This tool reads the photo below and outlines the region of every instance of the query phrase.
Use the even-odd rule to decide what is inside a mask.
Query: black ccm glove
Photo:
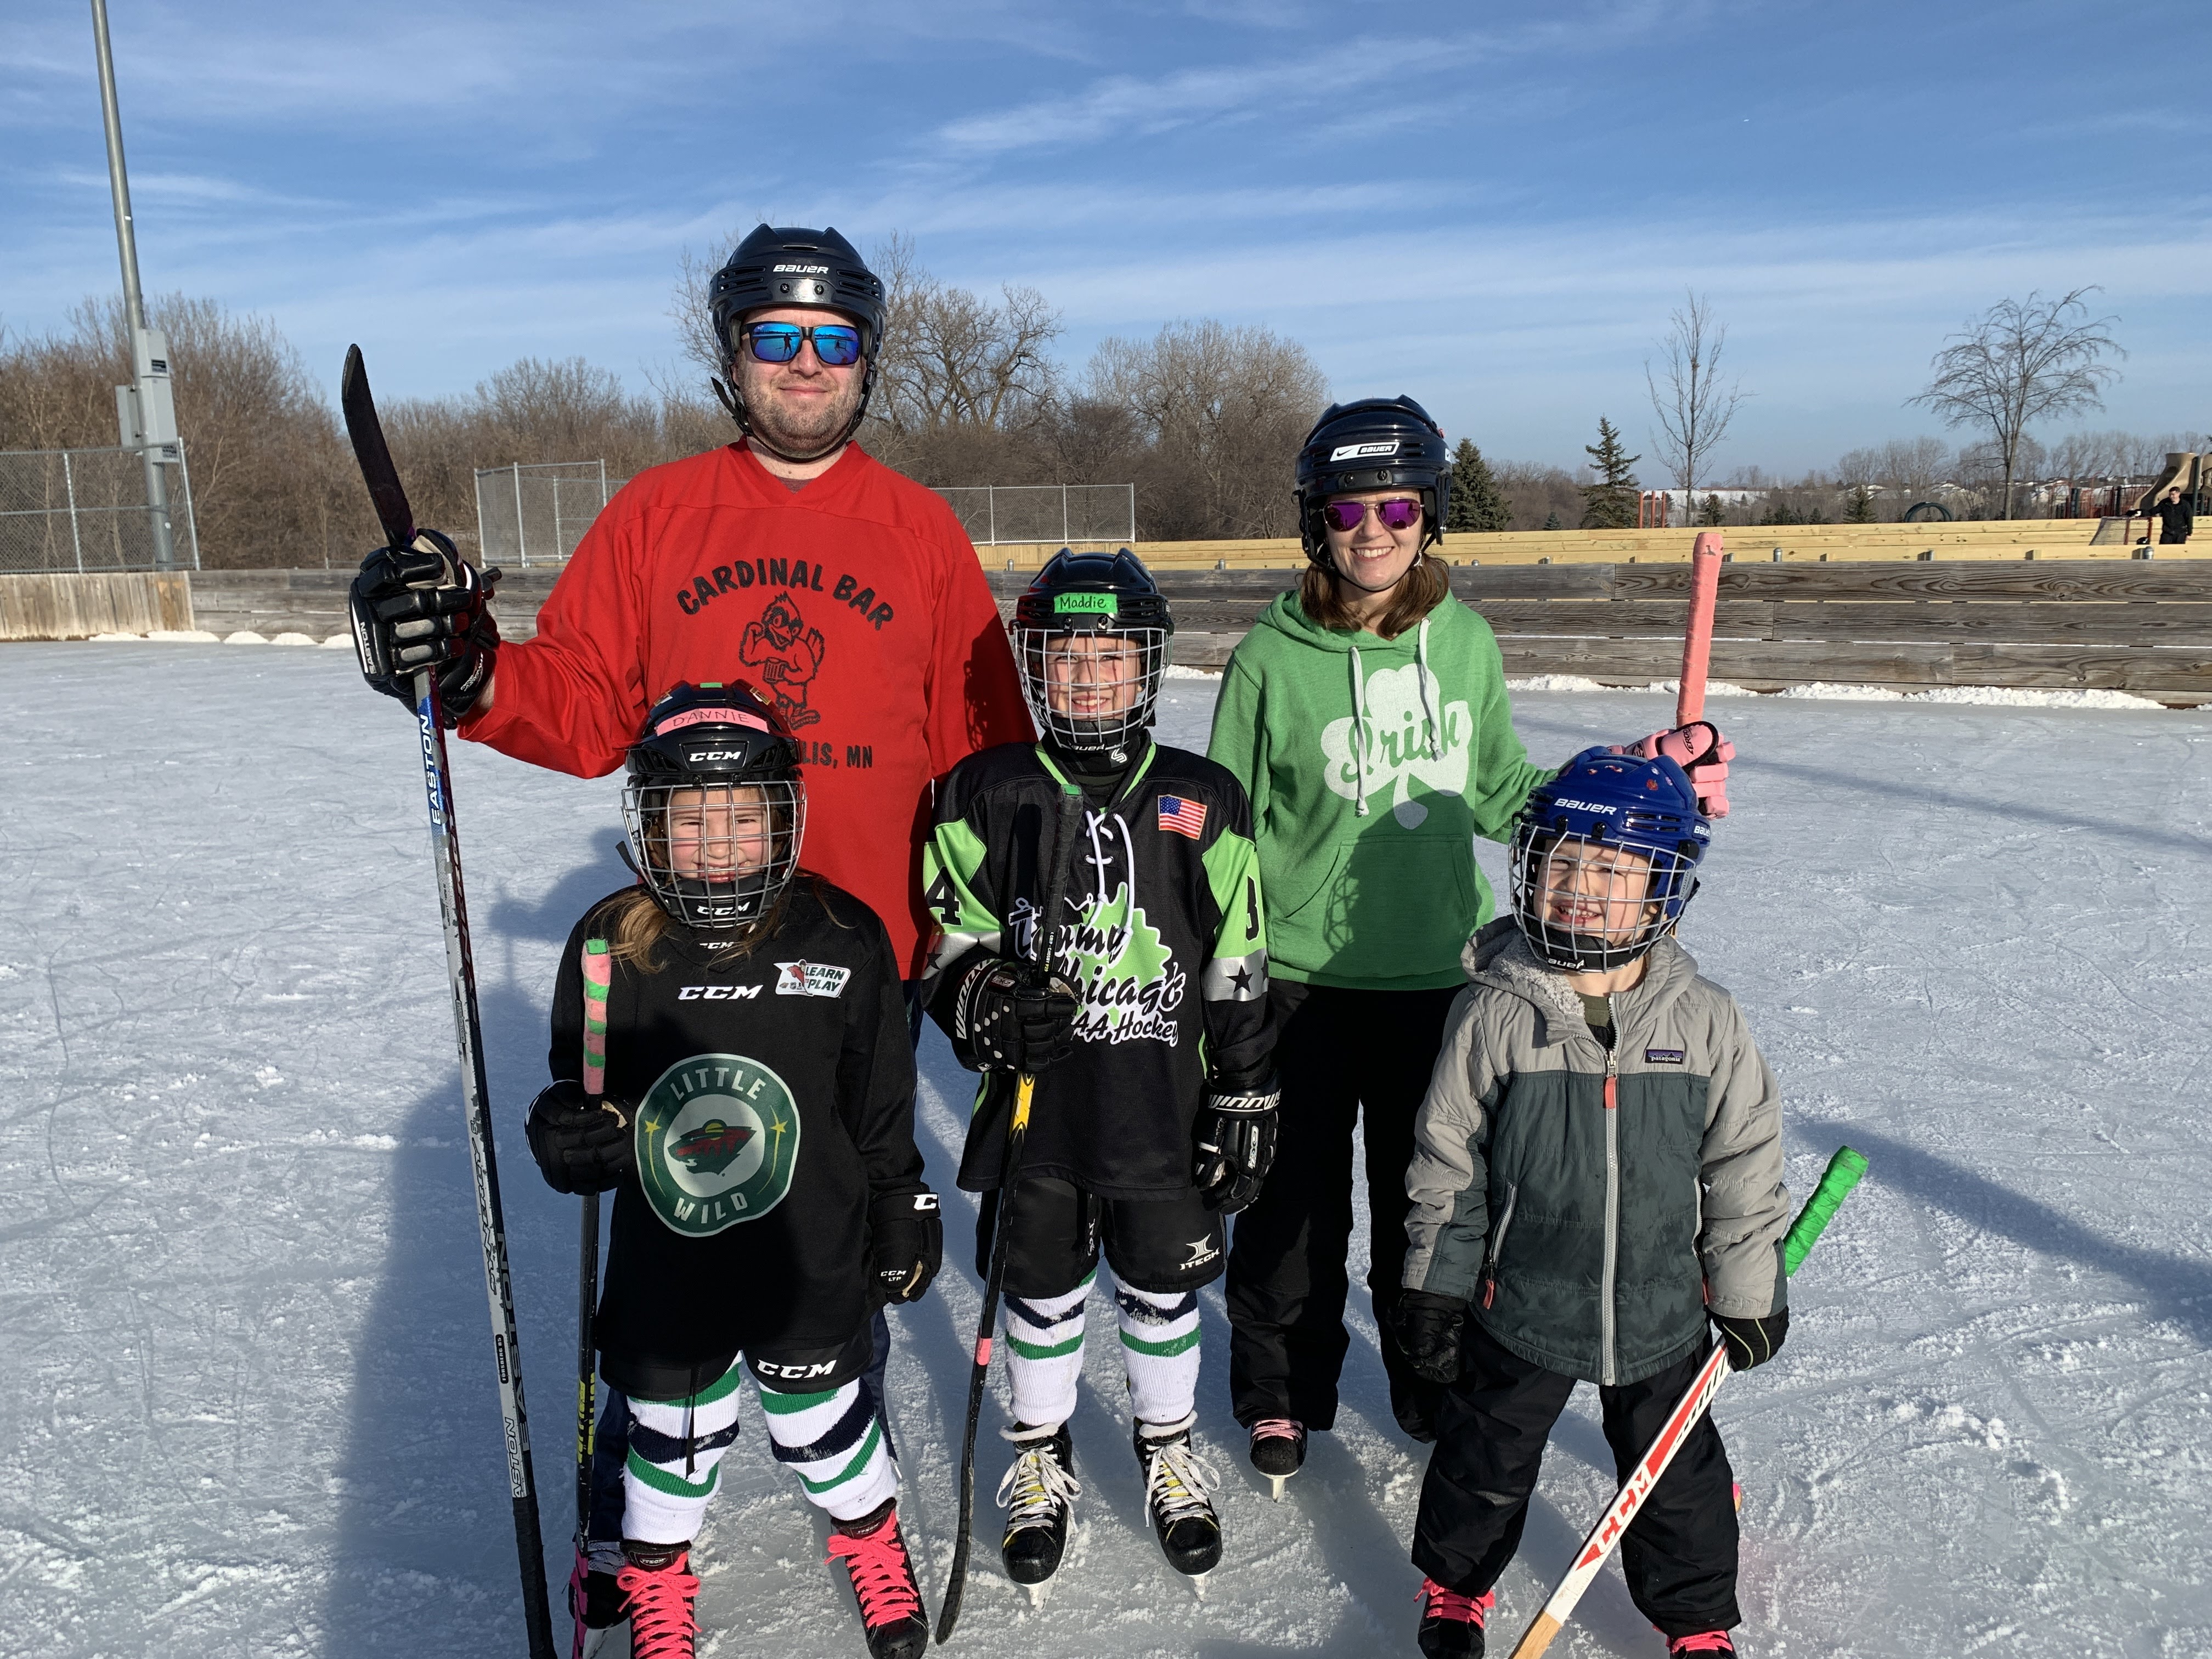
[[[967,970],[957,992],[952,1034],[957,1054],[976,1070],[1039,1073],[1067,1057],[1073,1048],[1073,1025],[1079,1006],[1074,990],[1065,979],[1016,959],[989,957]]]
[[[634,1166],[630,1112],[617,1103],[588,1096],[578,1082],[559,1079],[543,1091],[532,1103],[526,1127],[529,1146],[547,1183],[558,1193],[577,1194],[604,1193],[616,1188]]]
[[[911,1303],[920,1299],[939,1271],[942,1255],[942,1226],[938,1194],[924,1190],[877,1194],[870,1205],[871,1270],[883,1298],[889,1303]]]
[[[1448,1385],[1459,1378],[1468,1304],[1462,1299],[1417,1290],[1403,1291],[1391,1317],[1392,1328],[1413,1370],[1425,1380]]]
[[[1193,1182],[1208,1208],[1229,1215],[1243,1211],[1256,1200],[1277,1152],[1279,1090],[1237,1095],[1211,1094],[1195,1120]]]
[[[1789,1322],[1787,1308],[1764,1317],[1727,1316],[1716,1314],[1708,1315],[1727,1344],[1729,1368],[1736,1372],[1750,1370],[1774,1357],[1785,1341]]]
[[[428,668],[436,676],[443,724],[453,727],[474,707],[491,678],[500,635],[487,605],[501,573],[495,568],[480,572],[462,560],[451,540],[440,532],[424,530],[409,549],[379,549],[367,556],[349,590],[349,605],[359,663],[369,686],[412,707],[414,674]]]

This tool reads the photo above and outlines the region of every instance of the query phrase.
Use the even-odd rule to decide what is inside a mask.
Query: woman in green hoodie
[[[1311,562],[1297,592],[1277,598],[1231,658],[1217,704],[1208,751],[1250,794],[1261,875],[1281,1094],[1279,1153],[1260,1200],[1237,1218],[1228,1274],[1233,1409],[1251,1434],[1253,1465],[1279,1485],[1303,1463],[1308,1430],[1333,1427],[1343,1361],[1354,1124],[1363,1127],[1372,1246],[1369,1281],[1395,1416],[1409,1436],[1429,1441],[1433,1387],[1415,1376],[1390,1329],[1403,1255],[1413,1131],[1453,1000],[1465,984],[1462,947],[1493,912],[1492,895],[1472,854],[1474,836],[1504,841],[1528,792],[1557,769],[1533,765],[1512,728],[1500,653],[1488,623],[1451,596],[1447,566],[1430,554],[1445,514],[1449,478],[1443,432],[1416,402],[1403,397],[1330,407],[1307,437],[1296,463],[1303,541]],[[1701,792],[1719,794],[1728,750],[1718,765],[1697,769]]]

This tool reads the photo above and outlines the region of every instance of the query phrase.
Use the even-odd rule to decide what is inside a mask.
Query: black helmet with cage
[[[747,926],[769,911],[795,873],[805,829],[805,801],[798,749],[770,706],[743,684],[680,683],[653,707],[639,739],[629,747],[623,806],[628,860],[656,904],[671,918],[700,932],[726,931]]]
[[[1027,702],[1037,726],[1052,744],[1064,750],[1126,759],[1149,726],[1169,661],[1174,627],[1168,601],[1145,566],[1132,552],[1079,553],[1063,549],[1050,560],[1018,599],[1010,631]]]
[[[1322,511],[1330,496],[1374,490],[1405,489],[1418,491],[1425,510],[1422,550],[1441,541],[1449,505],[1449,460],[1443,429],[1417,401],[1402,394],[1394,398],[1367,398],[1329,407],[1315,423],[1297,453],[1294,478],[1303,548],[1312,562],[1326,566],[1329,559]]]
[[[849,424],[836,441],[841,445],[856,430],[866,411],[875,377],[886,301],[884,286],[850,242],[833,228],[822,229],[761,225],[748,234],[711,279],[708,301],[715,333],[728,362],[743,350],[740,331],[748,315],[761,310],[789,307],[829,311],[850,318],[859,329],[865,368],[861,394]],[[744,405],[741,380],[733,372],[723,400],[742,430],[752,436],[751,420]]]

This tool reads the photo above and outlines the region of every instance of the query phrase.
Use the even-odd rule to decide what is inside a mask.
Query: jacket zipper
[[[1506,1233],[1510,1224],[1517,1199],[1517,1183],[1509,1183],[1507,1200],[1497,1225],[1492,1231],[1486,1263],[1482,1305],[1486,1310],[1492,1306],[1496,1286],[1497,1269]]]
[[[1606,1049],[1606,1072],[1603,1086],[1606,1158],[1606,1201],[1601,1297],[1601,1382],[1611,1387],[1616,1380],[1615,1333],[1615,1283],[1617,1266],[1619,1186],[1618,1111],[1618,1051],[1622,1035],[1611,993],[1607,994],[1607,1013],[1613,1017],[1613,1043]]]

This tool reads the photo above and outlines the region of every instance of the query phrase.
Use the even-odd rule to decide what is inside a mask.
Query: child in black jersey
[[[641,882],[593,904],[569,938],[555,990],[550,1085],[532,1106],[528,1139],[544,1175],[559,1192],[615,1192],[605,1291],[593,1324],[602,1377],[627,1400],[621,1540],[597,1545],[570,1587],[580,1631],[629,1618],[637,1659],[691,1659],[696,1630],[689,1554],[737,1427],[740,1355],[754,1374],[774,1452],[836,1523],[830,1553],[846,1563],[874,1659],[916,1659],[927,1632],[895,1510],[897,1479],[864,1376],[872,1355],[870,1316],[885,1301],[918,1298],[939,1266],[939,1223],[911,1131],[915,1079],[899,973],[882,924],[868,908],[823,880],[796,875],[806,806],[795,747],[771,709],[747,689],[682,684],[654,707],[630,756],[624,802],[627,853]],[[586,946],[605,944],[605,978],[603,1096],[586,1093]]]
[[[1149,1511],[1170,1563],[1186,1574],[1206,1572],[1221,1553],[1209,1471],[1190,1444],[1200,1358],[1197,1291],[1224,1269],[1224,1217],[1253,1200],[1273,1154],[1275,1098],[1261,901],[1248,799],[1228,771],[1203,757],[1153,744],[1148,732],[1173,627],[1164,597],[1135,557],[1061,552],[1020,599],[1013,625],[1018,665],[1043,741],[984,750],[957,765],[940,786],[925,861],[925,891],[940,929],[924,992],[963,1063],[986,1073],[965,1146],[959,1184],[986,1194],[977,1255],[987,1261],[994,1224],[1009,1229],[1005,1285],[1017,1453],[998,1493],[1009,1512],[1002,1555],[1017,1583],[1040,1584],[1058,1567],[1079,1488],[1067,1428],[1082,1366],[1085,1305],[1103,1251],[1110,1273]],[[1008,1113],[1020,1073],[1037,1075],[1024,1158],[1009,1198],[1002,1168]],[[1060,799],[1079,790],[1086,805],[1075,846],[1053,846]],[[1063,915],[1039,917],[1054,860],[1066,872]],[[1036,963],[1039,926],[1058,940],[1054,962]]]

